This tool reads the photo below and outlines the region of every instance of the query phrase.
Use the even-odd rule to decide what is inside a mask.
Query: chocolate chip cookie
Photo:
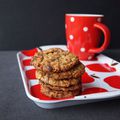
[[[37,53],[36,53],[31,62],[32,65],[35,66],[36,69],[39,69],[43,71],[44,72],[59,72],[66,71],[70,69],[75,65],[79,63],[79,61],[78,57],[77,57],[70,52],[69,51],[65,51],[59,48],[51,48],[49,49],[44,51],[40,51]]]
[[[41,81],[52,86],[61,87],[68,87],[74,85],[76,85],[80,83],[80,79],[82,78],[78,78],[74,79],[76,78],[72,79],[67,79],[57,80],[50,78],[49,79],[44,77],[45,78],[39,80]]]
[[[85,70],[85,66],[81,63],[78,64],[73,67],[73,68],[68,71],[56,73],[52,72],[49,72],[47,73],[40,70],[36,70],[36,75],[37,79],[41,79],[45,77],[45,78],[50,79],[48,78],[59,79],[66,79],[77,78],[81,76],[84,72]]]
[[[57,86],[52,86],[48,84],[41,82],[41,85],[51,89],[51,90],[55,90],[68,91],[72,91],[80,89],[82,89],[82,87],[81,83],[77,84],[78,85],[74,85],[67,87],[57,87],[59,86],[55,87]]]
[[[41,86],[41,93],[42,93],[49,97],[54,98],[66,98],[75,96],[80,94],[81,93],[81,89],[79,89],[72,91],[65,91],[57,90],[53,90],[49,88],[46,86]]]

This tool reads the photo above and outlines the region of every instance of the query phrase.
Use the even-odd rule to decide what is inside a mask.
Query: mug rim
[[[67,13],[64,15],[69,16],[76,16],[80,17],[78,16],[83,17],[104,17],[104,15],[102,14],[81,14],[77,13],[79,14],[75,13]]]

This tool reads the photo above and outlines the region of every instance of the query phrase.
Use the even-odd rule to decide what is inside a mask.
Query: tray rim
[[[20,51],[16,53],[17,57],[18,65],[19,67],[23,83],[25,92],[28,98],[35,102],[46,103],[57,103],[62,102],[73,101],[80,100],[78,101],[82,100],[80,101],[86,100],[84,101],[89,100],[87,101],[92,100],[98,100],[98,99],[100,100],[105,99],[112,98],[120,96],[120,90],[106,92],[100,93],[87,94],[87,95],[76,96],[73,98],[62,100],[41,100],[35,97],[30,94],[26,83],[25,81],[26,81],[24,72],[23,72],[20,59],[19,54],[20,56],[21,51]],[[39,48],[44,47],[66,47],[66,45],[46,45],[42,46],[40,46],[37,48],[41,47]],[[102,55],[110,59],[112,59],[112,58],[109,57],[105,55],[101,54],[99,55]],[[117,61],[115,60],[113,59],[114,61]],[[118,60],[117,62],[119,63]]]

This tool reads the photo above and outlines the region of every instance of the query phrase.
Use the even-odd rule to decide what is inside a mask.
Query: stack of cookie
[[[36,78],[40,80],[41,86],[41,92],[47,96],[49,97],[56,98],[61,98],[72,97],[81,93],[82,88],[81,81],[81,77],[85,70],[85,68],[83,64],[79,61],[78,57],[77,57],[68,51],[65,51],[59,48],[52,48],[44,51],[40,51],[33,56],[31,63],[36,69]]]

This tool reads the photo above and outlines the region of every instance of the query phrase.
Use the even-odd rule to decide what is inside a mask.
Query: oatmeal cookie
[[[81,63],[78,64],[74,67],[72,68],[68,71],[56,73],[52,72],[47,72],[49,73],[45,72],[44,72],[40,70],[36,70],[36,75],[37,79],[47,78],[47,79],[51,78],[56,79],[65,79],[78,78],[79,77],[84,73],[85,69],[84,65]]]
[[[67,91],[73,91],[78,89],[82,89],[82,87],[81,83],[77,84],[78,85],[74,85],[67,87],[60,87],[52,86],[48,84],[46,84],[42,82],[41,81],[41,85],[44,87],[46,87],[52,90],[56,90]]]
[[[52,90],[49,88],[45,86],[41,86],[41,93],[42,93],[47,96],[53,98],[64,98],[73,97],[80,94],[81,93],[81,89],[79,89],[72,91],[62,91]]]
[[[49,78],[51,79],[43,78],[45,79],[40,79],[40,81],[41,81],[52,86],[61,87],[69,87],[70,86],[79,84],[81,82],[81,78],[80,77],[78,78],[74,79],[76,78],[72,79],[67,79],[57,80],[53,79]]]
[[[78,57],[77,57],[70,52],[69,51],[65,51],[59,48],[50,48],[50,49],[42,51],[40,51],[37,53],[35,55],[32,59],[31,63],[34,67],[35,66],[36,69],[39,69],[43,71],[44,72],[60,72],[68,70],[74,66],[75,65],[79,63],[79,61]]]

